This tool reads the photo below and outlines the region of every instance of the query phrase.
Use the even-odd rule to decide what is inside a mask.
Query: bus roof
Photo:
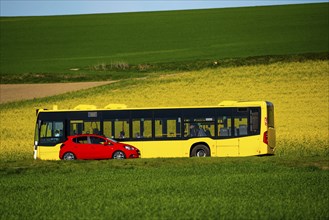
[[[53,105],[53,109],[37,109],[37,113],[40,112],[55,112],[76,111],[92,111],[121,110],[142,110],[163,109],[181,109],[186,108],[184,109],[197,108],[208,108],[229,107],[244,107],[261,106],[271,102],[265,101],[222,101],[216,106],[192,106],[170,107],[154,107],[132,108],[128,108],[127,105],[123,104],[109,104],[102,108],[98,108],[97,106],[93,105],[80,104],[72,109],[59,109],[57,105]]]

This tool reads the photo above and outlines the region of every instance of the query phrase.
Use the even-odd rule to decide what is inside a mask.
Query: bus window
[[[75,120],[71,120],[70,123],[70,135],[83,134],[100,134],[100,121],[91,121]]]
[[[70,135],[83,134],[84,126],[83,120],[71,120],[70,123]]]
[[[152,121],[151,119],[147,119],[142,118],[138,119],[134,119],[132,120],[133,138],[152,138]]]
[[[208,136],[210,137],[215,135],[215,126],[214,122],[215,122],[214,118],[210,117],[208,118],[203,118],[185,119],[184,122],[184,137],[199,137]]]
[[[244,136],[248,135],[248,118],[246,117],[235,117],[234,120],[234,136],[240,137],[238,136]]]
[[[84,134],[98,134],[99,136],[100,132],[100,121],[85,121],[84,124],[84,129],[85,127]]]
[[[231,123],[232,121],[230,117],[224,116],[222,116],[218,118],[218,125],[219,137],[230,137],[231,135]]]
[[[114,138],[118,139],[122,139],[129,138],[130,136],[129,121],[128,119],[122,120],[124,119],[116,119],[114,122]]]
[[[251,109],[250,112],[250,135],[255,135],[260,134],[260,109]]]
[[[179,137],[181,136],[180,131],[180,127],[181,121],[180,123],[180,118],[176,119],[156,119],[155,122],[155,137],[158,138],[174,138]]]
[[[55,121],[43,121],[40,128],[40,144],[47,145],[52,145],[57,143],[61,141],[64,135],[64,124],[63,122]]]
[[[103,124],[103,133],[106,137],[113,138],[114,138],[114,134],[113,132],[112,125],[115,125],[111,122],[113,121],[104,121]]]
[[[268,114],[267,115],[267,119],[268,127],[274,128],[274,107],[272,103],[268,102],[267,103],[267,110]]]

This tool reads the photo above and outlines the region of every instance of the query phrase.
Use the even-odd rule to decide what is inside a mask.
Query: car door
[[[75,152],[73,152],[77,157],[79,159],[90,159],[94,156],[90,153],[91,151],[91,147],[88,140],[88,137],[84,136],[83,137],[79,137],[74,141],[75,143],[73,150]]]
[[[105,138],[98,137],[94,136],[90,136],[90,141],[91,151],[93,152],[89,152],[93,155],[93,159],[106,159],[111,157],[111,149],[110,145],[106,145],[107,142]]]

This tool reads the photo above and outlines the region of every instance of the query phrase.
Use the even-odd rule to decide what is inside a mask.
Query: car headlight
[[[134,150],[134,148],[130,146],[125,146],[124,145],[125,149],[130,150]]]

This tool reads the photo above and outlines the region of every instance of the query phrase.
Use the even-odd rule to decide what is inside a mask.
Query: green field
[[[114,84],[38,99],[0,104],[0,198],[0,219],[329,219],[329,148],[328,143],[329,45],[328,32],[329,4],[310,4],[303,5],[163,12],[69,16],[0,18],[1,37],[0,57],[1,83],[73,81],[121,79]],[[114,161],[36,161],[32,160],[35,117],[35,108],[51,108],[56,104],[61,109],[74,107],[79,104],[92,104],[102,107],[110,103],[121,103],[133,107],[153,107],[215,105],[224,100],[268,100],[274,103],[277,134],[276,156],[267,157],[221,158],[161,158]],[[128,64],[129,68],[107,68],[112,65]],[[103,66],[107,67],[103,71],[94,68]],[[71,71],[72,67],[80,70]]]
[[[327,219],[329,215],[328,205],[329,201],[328,183],[329,179],[328,163],[321,158],[315,157],[292,158],[260,157],[251,158],[149,159],[117,161],[46,162],[36,161],[28,161],[5,163],[0,163],[0,185],[1,189],[0,212],[1,219],[174,219]]]
[[[135,65],[137,69],[142,71],[146,65],[160,65],[160,70],[166,70],[172,63],[192,65],[201,61],[205,62],[224,59],[270,55],[287,55],[294,54],[328,52],[329,23],[328,18],[329,3],[317,4],[221,9],[138,13],[67,16],[0,18],[1,37],[0,42],[0,71],[2,83],[19,82],[40,82],[95,80],[100,80],[126,77],[125,74],[114,74],[118,70],[95,71],[93,67],[122,63],[129,65]],[[69,69],[80,69],[75,72]],[[55,72],[59,77],[54,76]]]

